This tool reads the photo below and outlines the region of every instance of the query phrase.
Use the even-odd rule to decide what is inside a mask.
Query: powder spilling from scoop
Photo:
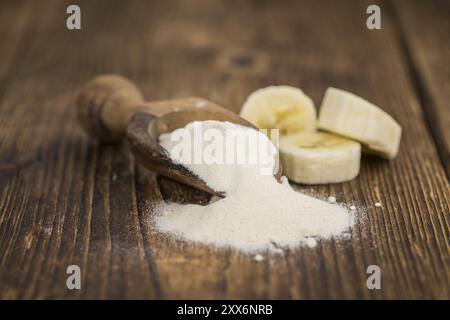
[[[180,239],[197,242],[218,247],[230,247],[247,252],[253,252],[282,247],[295,247],[300,245],[315,246],[316,242],[314,238],[326,238],[338,235],[348,229],[353,224],[353,215],[346,209],[338,205],[326,202],[298,192],[292,189],[285,178],[280,184],[272,174],[276,170],[275,147],[265,134],[256,130],[227,122],[211,121],[191,122],[185,127],[160,136],[160,144],[167,150],[174,161],[182,164],[216,190],[225,191],[226,197],[205,206],[191,204],[185,205],[170,203],[154,218],[157,228]],[[189,156],[207,152],[211,155],[225,154],[229,152],[225,145],[231,146],[233,150],[243,148],[247,157],[251,157],[257,148],[253,148],[254,139],[236,140],[230,141],[226,139],[228,130],[240,133],[244,136],[249,136],[250,131],[257,137],[259,146],[268,145],[270,160],[265,156],[258,156],[256,163],[249,161],[234,163],[215,161],[208,161],[203,157],[195,164]],[[195,128],[201,125],[204,134],[194,134]],[[269,166],[269,175],[265,169]],[[179,151],[182,144],[183,152]]]

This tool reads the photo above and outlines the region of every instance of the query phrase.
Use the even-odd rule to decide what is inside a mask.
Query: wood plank
[[[437,0],[430,2],[417,1],[409,2],[403,1],[395,2],[396,15],[398,16],[400,29],[403,35],[403,43],[406,53],[410,57],[409,61],[417,90],[422,103],[425,116],[430,130],[436,143],[438,151],[448,177],[450,177],[450,109],[449,105],[450,97],[450,43],[449,39],[450,29],[450,2]]]
[[[422,107],[399,36],[401,32],[390,4],[382,1],[383,23],[380,32],[365,29],[365,9],[370,2],[350,1],[339,4],[327,1],[184,1],[129,2],[82,1],[82,31],[68,31],[63,24],[64,3],[47,2],[43,15],[32,15],[24,27],[17,17],[34,9],[30,1],[22,9],[8,10],[8,21],[19,21],[13,28],[11,39],[20,38],[22,27],[27,30],[11,51],[0,50],[0,56],[13,62],[7,67],[0,67],[0,76],[9,81],[0,82],[0,268],[0,298],[7,298],[433,298],[449,298],[450,287],[449,218],[449,184],[426,124]],[[81,85],[93,76],[105,72],[116,72],[136,80],[150,100],[195,95],[205,97],[237,111],[247,95],[254,89],[271,84],[289,84],[303,88],[318,105],[326,88],[333,85],[354,92],[380,105],[401,123],[404,133],[399,156],[391,162],[365,156],[359,177],[352,182],[325,186],[294,187],[319,197],[336,196],[339,201],[359,206],[358,222],[348,238],[320,241],[318,247],[287,250],[258,263],[250,256],[230,250],[217,250],[172,239],[159,233],[152,224],[155,206],[163,204],[162,191],[185,194],[181,187],[162,180],[160,190],[156,177],[135,163],[123,146],[99,145],[91,141],[79,128],[75,118],[74,98]],[[66,267],[71,264],[80,264],[83,277],[81,292],[66,290]],[[366,267],[371,264],[378,264],[382,271],[382,290],[370,291],[366,288]],[[5,34],[6,22],[0,20],[0,33]],[[384,205],[380,208],[373,207],[376,200]]]
[[[91,143],[81,131],[75,119],[74,101],[76,92],[73,87],[78,87],[93,74],[106,71],[95,67],[93,63],[82,71],[78,69],[98,53],[103,51],[103,47],[89,47],[89,54],[81,50],[69,54],[73,44],[82,45],[83,34],[69,32],[60,18],[66,11],[63,3],[52,2],[42,15],[32,16],[29,29],[18,56],[14,56],[14,67],[8,70],[7,83],[3,82],[4,97],[1,110],[3,123],[1,148],[2,170],[2,199],[1,232],[2,240],[1,250],[2,264],[0,275],[1,296],[11,298],[132,298],[154,296],[152,277],[145,254],[139,225],[135,191],[131,192],[134,185],[134,160],[122,147],[100,146]],[[82,272],[83,286],[81,291],[69,291],[66,287],[66,267],[72,264],[80,265]],[[103,6],[88,5],[87,1],[81,5],[95,16],[102,15]],[[30,1],[27,10],[34,9]]]
[[[23,43],[27,34],[26,29],[31,24],[27,24],[27,20],[30,16],[32,7],[23,2],[11,1],[4,1],[2,4],[2,9],[0,12],[0,21],[2,21],[2,28],[0,28],[0,46],[2,50],[0,53],[0,76],[2,77],[12,66],[14,64],[13,59]]]

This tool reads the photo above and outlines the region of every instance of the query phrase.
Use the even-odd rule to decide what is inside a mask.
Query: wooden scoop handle
[[[152,102],[146,102],[140,90],[129,80],[118,75],[110,74],[98,76],[87,83],[80,93],[77,100],[78,116],[79,122],[90,135],[102,141],[118,141],[124,138],[126,133],[127,127],[134,114],[138,111],[146,112],[158,117],[170,112],[185,110],[198,110],[203,108],[207,110],[215,110],[221,113],[225,113],[233,118],[237,118],[237,115],[205,99],[194,97],[185,98]]]
[[[90,135],[103,141],[117,141],[124,137],[128,123],[133,115],[144,102],[143,96],[139,89],[130,81],[118,75],[101,75],[88,82],[80,93],[77,100],[78,116],[79,122]]]

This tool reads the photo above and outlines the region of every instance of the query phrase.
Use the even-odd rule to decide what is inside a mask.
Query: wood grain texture
[[[411,3],[404,1],[395,2],[400,29],[404,35],[403,45],[407,54],[410,58],[411,69],[416,87],[419,93],[425,115],[431,132],[437,146],[440,157],[448,177],[450,177],[450,114],[449,110],[450,92],[450,8],[450,2],[441,0],[428,3],[417,1]]]
[[[82,12],[82,31],[68,31],[64,24],[66,3],[62,1],[30,2],[2,1],[0,13],[0,46],[0,244],[0,298],[284,298],[288,299],[335,298],[389,299],[398,298],[450,298],[449,183],[425,119],[425,108],[414,83],[411,66],[429,83],[439,80],[443,89],[450,84],[448,79],[430,69],[423,51],[418,50],[409,64],[401,40],[410,28],[400,30],[397,9],[391,2],[382,2],[382,31],[369,31],[365,26],[367,1],[296,1],[179,1],[79,1]],[[147,98],[152,100],[192,96],[201,96],[237,111],[247,95],[254,89],[271,84],[287,84],[300,87],[319,105],[326,87],[333,86],[351,91],[381,106],[400,122],[404,133],[398,158],[390,162],[371,157],[364,157],[359,178],[347,183],[323,186],[295,187],[318,197],[336,196],[339,201],[359,207],[358,221],[349,238],[319,241],[318,247],[289,250],[258,263],[251,257],[232,250],[219,250],[174,240],[155,231],[152,221],[155,206],[163,205],[163,196],[202,198],[173,183],[159,179],[152,173],[137,165],[125,146],[95,144],[83,133],[76,122],[75,97],[82,84],[97,74],[106,72],[121,73],[139,84]],[[77,263],[82,269],[82,291],[66,290],[66,267]],[[369,291],[366,286],[366,267],[373,263],[382,269],[382,290]],[[440,118],[448,117],[444,93],[424,85]],[[423,40],[409,37],[411,46],[420,47]],[[424,28],[437,28],[430,17]],[[433,52],[432,59],[442,59],[441,55]],[[373,207],[376,201],[383,203],[381,208]]]

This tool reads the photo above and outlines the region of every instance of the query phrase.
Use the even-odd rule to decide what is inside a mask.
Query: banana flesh
[[[364,152],[376,154],[387,159],[392,159],[397,155],[401,137],[401,127],[392,117],[375,105],[351,93],[335,88],[328,88],[323,99],[320,111],[318,125],[320,129],[362,142]]]
[[[336,183],[352,180],[359,174],[361,154],[361,150],[391,159],[397,155],[401,137],[401,127],[392,117],[373,104],[351,93],[335,88],[328,88],[323,99],[318,122],[316,118],[316,112],[312,100],[299,89],[287,86],[271,86],[254,91],[246,100],[241,110],[240,115],[261,129],[280,129],[280,140],[279,147],[284,173],[290,180],[298,183],[312,184]],[[321,133],[318,129],[326,131]]]
[[[280,152],[283,164],[284,174],[291,180],[298,183],[309,184],[316,184],[335,183],[342,182],[354,179],[358,175],[360,167],[361,149],[361,145],[357,142],[331,134],[320,132],[305,132],[292,135],[282,136],[280,140]]]
[[[269,86],[255,91],[247,98],[239,115],[259,128],[264,129],[273,129],[275,128],[280,130],[280,135],[294,134],[300,132],[308,132],[315,131],[317,126],[316,111],[313,101],[306,95],[300,89],[288,86]]]

